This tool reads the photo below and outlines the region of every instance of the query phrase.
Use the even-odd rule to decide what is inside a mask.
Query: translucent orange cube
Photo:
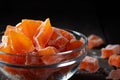
[[[82,61],[80,64],[80,69],[83,70],[87,71],[91,73],[92,73],[96,72],[99,68],[99,63],[98,59],[88,56],[86,56]]]

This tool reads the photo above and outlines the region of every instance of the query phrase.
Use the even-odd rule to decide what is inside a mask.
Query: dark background
[[[119,36],[120,32],[119,28],[120,24],[119,25],[120,20],[119,11],[119,3],[114,1],[105,2],[99,1],[98,2],[92,1],[82,1],[76,0],[62,1],[54,0],[56,1],[48,0],[49,1],[43,0],[23,0],[25,1],[19,0],[21,1],[15,0],[17,1],[9,0],[0,0],[0,27],[4,27],[9,24],[11,25],[15,25],[23,19],[37,19],[44,20],[49,17],[53,26],[60,27],[66,27],[75,30],[79,31],[87,36],[91,34],[96,34],[102,37],[106,42],[106,44],[113,43],[120,43],[120,38]]]
[[[32,19],[45,20],[46,18],[50,18],[51,22],[52,25],[58,27],[64,28],[64,27],[78,31],[88,36],[91,34],[95,34],[102,37],[105,41],[106,44],[119,44],[120,42],[120,28],[119,30],[120,24],[120,9],[119,2],[112,1],[110,2],[100,1],[94,2],[96,1],[87,1],[71,0],[67,0],[62,1],[54,0],[55,1],[49,0],[23,0],[25,1],[19,0],[21,1],[15,0],[0,0],[0,28],[1,26],[4,30],[7,24],[8,25],[15,25],[23,19]],[[79,76],[78,79],[80,79]],[[97,80],[99,80],[98,78]]]

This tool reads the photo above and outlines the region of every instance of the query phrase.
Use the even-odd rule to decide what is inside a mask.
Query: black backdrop
[[[11,25],[15,25],[23,19],[27,18],[28,19],[39,19],[44,20],[49,17],[53,26],[60,27],[65,27],[79,31],[82,33],[83,33],[88,36],[88,35],[92,34],[96,34],[100,36],[105,40],[107,44],[110,43],[120,43],[120,36],[119,38],[120,33],[119,28],[120,24],[119,23],[120,19],[119,12],[119,7],[118,2],[111,1],[107,2],[104,2],[84,1],[85,2],[77,0],[62,1],[55,0],[57,1],[47,0],[27,0],[21,1],[23,0],[17,1],[19,0],[1,0],[0,3],[0,27],[4,27],[9,24]]]

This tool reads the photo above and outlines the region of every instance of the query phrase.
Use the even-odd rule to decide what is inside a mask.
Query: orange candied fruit
[[[20,32],[11,31],[10,33],[11,47],[14,53],[18,53],[19,54],[23,53],[27,53],[31,52],[35,49],[33,44],[31,40],[23,34],[19,33]],[[19,37],[18,38],[18,36],[19,36]]]
[[[16,27],[28,37],[33,41],[33,37],[40,25],[41,25],[42,21],[38,20],[27,19],[23,19],[22,22],[17,24]]]
[[[51,46],[48,46],[48,47],[41,49],[38,51],[38,54],[42,56],[52,55],[57,53],[58,52],[56,48]]]
[[[23,34],[20,32],[18,32],[20,31],[16,29],[18,28],[8,25],[4,35],[3,34],[2,40],[3,38],[1,45],[2,43],[2,47],[0,48],[2,52],[3,51],[9,53],[14,53],[18,54],[32,52],[34,50],[34,46],[31,40]]]
[[[39,30],[39,32],[34,35],[34,39],[36,43],[36,47],[38,51],[39,50],[42,48],[46,48],[45,47],[52,35],[53,31],[50,21],[50,19],[48,18],[43,22],[41,24]]]
[[[48,46],[52,46],[56,47],[59,51],[64,51],[66,46],[69,41],[66,37],[63,36],[60,32],[56,30],[57,29],[53,27],[53,33],[49,41],[48,42]]]
[[[120,55],[115,54],[111,56],[110,56],[108,60],[109,65],[117,67],[120,67]]]
[[[70,43],[67,44],[66,49],[67,50],[72,50],[78,48],[80,48],[83,44],[84,43],[80,40],[71,40]]]
[[[37,53],[43,57],[41,58],[44,63],[48,65],[48,64],[52,64],[60,62],[63,58],[61,57],[63,56],[57,55],[58,50],[57,52],[57,49],[54,47],[49,46],[45,48],[40,50],[40,51]]]
[[[112,45],[110,44],[108,45],[104,48],[101,49],[101,58],[108,58],[112,55],[114,54],[118,54],[120,50],[120,45],[116,44]]]
[[[96,35],[92,34],[88,36],[88,48],[91,49],[97,47],[98,47],[103,44],[104,44],[104,42],[102,38]]]
[[[80,69],[83,70],[87,71],[91,73],[92,73],[96,72],[99,68],[99,63],[98,59],[88,56],[86,56],[82,61],[80,64]]]
[[[56,28],[54,29],[58,32],[60,32],[60,34],[69,40],[69,41],[73,39],[76,39],[74,35],[65,30]]]
[[[36,62],[33,61],[31,56],[29,59],[24,56],[25,57],[19,57],[17,56],[15,57],[3,55],[0,55],[0,59],[1,59],[10,63],[23,64],[28,65],[36,63],[34,64],[38,65],[39,63],[42,64],[53,64],[61,61],[62,59],[63,61],[63,56],[59,55],[56,54],[59,52],[61,52],[70,50],[78,48],[82,46],[83,44],[83,42],[79,40],[77,40],[75,36],[71,33],[66,30],[65,30],[58,28],[52,26],[48,17],[45,21],[38,20],[26,19],[22,19],[22,21],[15,26],[8,25],[6,28],[6,29],[3,36],[2,37],[2,41],[0,45],[0,51],[1,51],[12,54],[23,55],[33,55],[40,56],[40,57],[35,59]],[[72,55],[68,57],[73,57],[73,58],[80,54],[80,52],[76,52],[76,55]],[[38,64],[37,63],[38,61]]]
[[[2,35],[2,40],[0,41],[2,41],[0,45],[0,51],[2,51],[8,53],[12,53],[11,47],[10,34],[11,31],[16,31],[16,30],[13,26],[9,25],[6,27],[6,29],[3,36]]]

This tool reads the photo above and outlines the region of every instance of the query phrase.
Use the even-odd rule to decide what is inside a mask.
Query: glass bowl
[[[58,62],[51,64],[46,65],[40,62],[42,56],[38,56],[34,55],[34,54],[36,53],[32,53],[33,55],[27,55],[28,56],[21,55],[9,54],[4,52],[0,52],[0,56],[6,57],[10,60],[12,61],[8,62],[3,61],[5,60],[0,59],[0,80],[67,80],[74,75],[77,71],[79,67],[79,65],[83,58],[87,55],[87,51],[86,49],[88,41],[87,42],[87,37],[83,34],[73,30],[65,29],[66,30],[73,34],[77,39],[81,39],[85,42],[84,43],[81,47],[76,49],[63,52],[58,53],[54,55],[50,55],[47,57],[55,57]],[[26,61],[26,63],[24,65],[19,63],[23,62],[21,61]],[[28,65],[26,64],[30,62],[34,63]],[[2,32],[0,36],[2,36],[3,33]]]

